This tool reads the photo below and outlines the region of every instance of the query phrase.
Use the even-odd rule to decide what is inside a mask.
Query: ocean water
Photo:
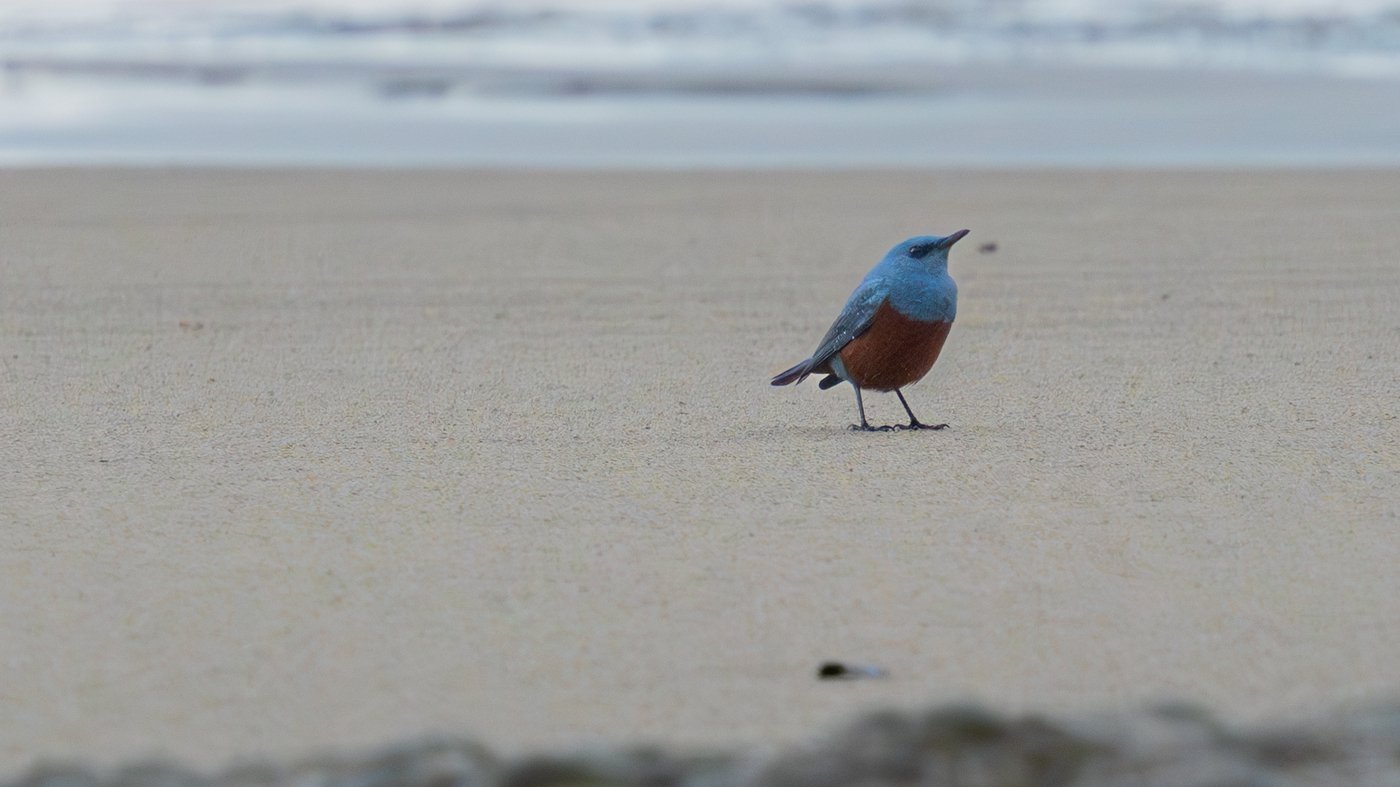
[[[0,164],[119,164],[703,167],[722,166],[1284,166],[1400,164],[1400,0],[625,0],[46,0],[0,2]]]

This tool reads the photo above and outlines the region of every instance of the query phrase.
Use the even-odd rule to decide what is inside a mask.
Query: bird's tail
[[[810,375],[812,359],[808,358],[774,377],[771,381],[771,385],[776,386],[782,386],[800,382]]]

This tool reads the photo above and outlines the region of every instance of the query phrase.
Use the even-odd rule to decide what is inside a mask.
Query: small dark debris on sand
[[[886,671],[879,667],[868,665],[852,664],[835,661],[827,661],[820,664],[817,670],[817,677],[821,680],[847,680],[861,678],[882,678],[887,676]]]
[[[984,254],[995,253],[998,249],[998,244],[995,242],[982,243],[978,248],[979,252]]]
[[[734,754],[687,756],[647,748],[504,760],[476,743],[438,740],[411,744],[376,754],[315,759],[296,764],[244,764],[213,777],[166,764],[140,764],[102,774],[76,766],[45,765],[1,787],[816,787],[923,785],[953,787],[1073,785],[1079,787],[1266,785],[1271,787],[1400,785],[1400,704],[1340,714],[1308,723],[1256,729],[1233,729],[1193,706],[1167,706],[1140,713],[1053,719],[1036,716],[1009,717],[973,707],[946,707],[922,714],[881,713],[872,715],[823,740],[769,757]]]

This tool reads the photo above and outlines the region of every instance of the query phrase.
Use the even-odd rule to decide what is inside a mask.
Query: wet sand
[[[771,748],[806,739],[864,709],[974,698],[1001,709],[1083,713],[1169,698],[1200,702],[1234,720],[1299,715],[1400,695],[1400,415],[1400,246],[1394,223],[1400,172],[1237,173],[615,174],[42,171],[0,171],[0,776],[53,756],[106,764],[155,753],[207,768],[241,757],[290,757],[438,733],[474,737],[506,752],[649,740],[686,747]],[[850,389],[770,389],[766,379],[808,353],[867,266],[902,236],[972,228],[951,261],[962,295],[958,321],[934,373],[907,393],[920,418],[953,424],[949,432],[856,434]],[[814,680],[815,665],[831,657],[881,665],[889,678],[834,684]],[[892,424],[903,414],[893,396],[867,397],[871,420]]]

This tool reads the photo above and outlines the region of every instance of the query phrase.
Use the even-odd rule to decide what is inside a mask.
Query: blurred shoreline
[[[244,0],[175,4],[143,0],[92,0],[54,5],[23,0],[0,11],[0,166],[127,165],[604,168],[1135,167],[1358,167],[1400,165],[1400,4],[1377,0],[1325,3],[1302,0],[1275,8],[1240,0],[1200,3],[821,0],[799,4],[765,0],[591,4],[554,0],[501,5],[478,0],[406,3],[395,0],[306,0],[288,5]]]
[[[853,72],[805,73],[759,83],[739,73],[690,71],[681,90],[676,75],[636,71],[593,73],[586,83],[563,72],[499,72],[494,77],[512,90],[467,90],[437,78],[405,73],[369,89],[360,83],[210,84],[196,80],[137,80],[56,74],[10,76],[0,95],[0,165],[608,168],[675,169],[746,168],[766,169],[1104,167],[1195,168],[1387,167],[1400,165],[1400,109],[1394,80],[1195,70],[1070,66],[962,65],[927,73],[885,69],[867,79]]]

